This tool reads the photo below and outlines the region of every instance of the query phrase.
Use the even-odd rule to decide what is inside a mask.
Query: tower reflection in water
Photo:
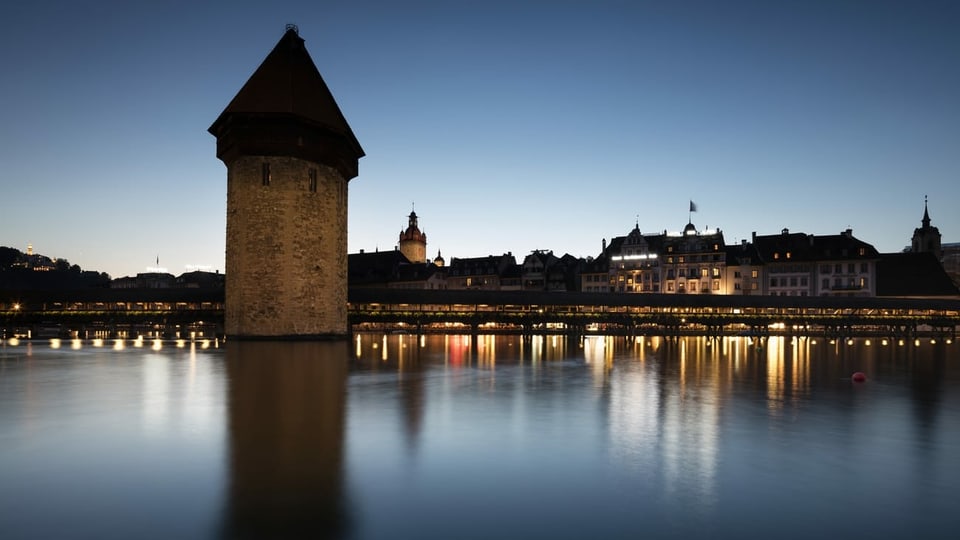
[[[226,367],[229,393],[227,401],[229,425],[228,446],[229,472],[227,505],[222,534],[226,538],[276,538],[291,537],[336,538],[344,536],[347,525],[343,485],[343,447],[348,345],[347,341],[331,342],[229,342],[226,349]]]

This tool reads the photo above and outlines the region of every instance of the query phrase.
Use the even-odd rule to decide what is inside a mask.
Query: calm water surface
[[[360,539],[399,538],[956,538],[960,527],[960,344],[792,341],[773,338],[761,348],[744,338],[706,339],[547,338],[377,335],[366,334],[342,343],[233,343],[208,348],[164,342],[159,350],[127,341],[122,349],[64,342],[58,349],[39,341],[0,346],[0,538],[243,538],[302,537]],[[855,370],[868,374],[865,384],[849,380]]]

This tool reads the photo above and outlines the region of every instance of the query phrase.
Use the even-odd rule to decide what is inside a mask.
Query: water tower
[[[365,155],[294,27],[289,25],[282,38],[208,130],[217,138],[217,156],[227,167],[225,331],[228,337],[246,339],[313,339],[345,336],[347,332],[347,190],[349,180],[357,176],[359,158]]]

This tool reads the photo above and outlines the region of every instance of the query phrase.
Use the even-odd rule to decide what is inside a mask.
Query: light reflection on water
[[[464,336],[359,334],[348,342],[189,344],[80,344],[25,342],[0,347],[0,537],[196,538],[277,537],[375,538],[790,537],[952,538],[959,523],[951,504],[960,485],[960,358],[955,345],[818,342],[809,339],[683,338]],[[867,383],[852,383],[853,371],[867,372]]]

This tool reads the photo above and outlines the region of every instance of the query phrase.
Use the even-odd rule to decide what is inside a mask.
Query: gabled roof
[[[348,282],[350,286],[371,285],[383,285],[398,278],[402,265],[409,265],[410,261],[398,250],[369,253],[362,252],[360,253],[348,254]]]
[[[516,265],[516,259],[512,254],[507,253],[499,256],[491,255],[485,257],[463,258],[453,258],[448,266],[448,274],[454,276],[502,275],[509,268]]]
[[[877,296],[914,297],[945,296],[958,296],[960,293],[933,253],[927,252],[910,252],[906,253],[881,254],[877,266]]]

